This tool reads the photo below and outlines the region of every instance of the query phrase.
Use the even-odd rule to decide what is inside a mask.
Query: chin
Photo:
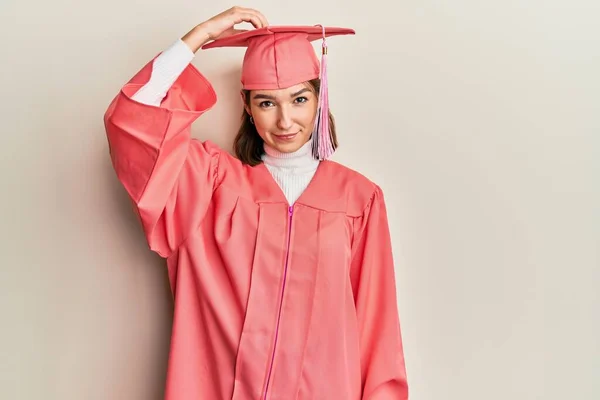
[[[307,143],[308,138],[302,137],[298,137],[291,141],[283,140],[279,140],[276,138],[272,138],[270,146],[282,153],[291,153],[296,151],[300,149],[303,145]]]

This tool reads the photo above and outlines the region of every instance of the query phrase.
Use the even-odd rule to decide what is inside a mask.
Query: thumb
[[[238,29],[230,28],[222,33],[222,34],[218,36],[218,38],[222,38],[245,32],[249,31],[247,30],[249,29]]]

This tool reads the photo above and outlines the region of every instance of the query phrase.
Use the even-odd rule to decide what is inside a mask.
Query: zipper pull
[[[289,212],[289,216],[292,216],[293,214],[293,206],[289,206],[288,210]]]

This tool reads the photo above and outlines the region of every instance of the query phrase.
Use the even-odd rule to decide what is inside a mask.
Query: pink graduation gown
[[[134,203],[151,249],[166,258],[174,303],[174,316],[165,395],[165,400],[406,400],[408,393],[396,298],[395,275],[384,199],[380,188],[354,171],[330,161],[321,162],[311,183],[293,206],[288,205],[285,196],[264,165],[249,167],[209,142],[191,139],[191,123],[217,102],[213,88],[193,65],[188,66],[168,93],[160,108],[139,103],[130,97],[150,79],[151,62],[123,86],[106,111],[104,119],[114,170]]]

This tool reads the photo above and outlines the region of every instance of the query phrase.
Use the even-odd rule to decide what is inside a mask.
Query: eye
[[[269,101],[264,101],[259,104],[259,107],[263,108],[267,108],[272,106],[274,105],[273,102]]]
[[[297,103],[306,103],[308,100],[308,98],[303,96],[296,98],[295,101]]]

